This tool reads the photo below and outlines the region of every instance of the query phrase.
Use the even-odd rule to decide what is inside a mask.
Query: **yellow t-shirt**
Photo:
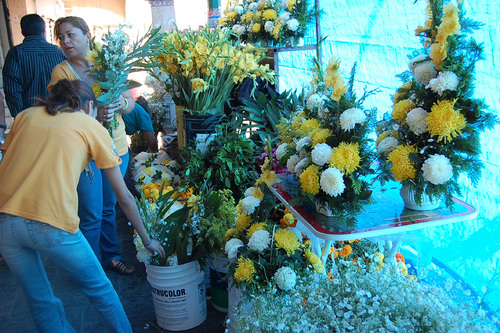
[[[67,60],[65,60],[54,68],[52,72],[51,80],[47,88],[50,91],[53,85],[55,85],[58,81],[63,79],[74,80],[81,80],[81,79],[71,66]],[[115,143],[117,152],[120,156],[125,155],[128,151],[128,146],[126,138],[125,125],[122,117],[121,112],[118,112],[118,128],[114,130],[114,135],[113,139]]]
[[[96,120],[82,112],[61,112],[56,115],[51,115],[42,107],[32,107],[17,115],[10,132],[7,136],[1,149],[6,151],[0,165],[0,212],[6,213],[46,223],[70,233],[76,233],[79,224],[77,186],[80,174],[93,157],[98,168],[105,169],[120,165],[121,161],[114,149],[114,143],[103,126]]]

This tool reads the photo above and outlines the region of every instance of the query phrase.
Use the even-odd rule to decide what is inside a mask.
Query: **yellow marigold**
[[[415,108],[415,104],[412,103],[409,99],[405,99],[398,102],[394,105],[392,114],[392,118],[402,124],[404,124],[405,123],[408,112],[414,108]]]
[[[275,19],[277,15],[276,11],[272,9],[268,9],[264,11],[263,16],[263,17],[266,21],[270,21]]]
[[[252,223],[252,219],[251,216],[249,216],[243,213],[244,214],[240,214],[236,221],[236,229],[239,233],[240,232],[246,229]]]
[[[396,147],[393,151],[389,153],[387,160],[392,162],[391,172],[393,173],[395,179],[399,182],[409,179],[414,179],[416,174],[416,170],[414,166],[414,162],[410,159],[409,154],[417,152],[416,148],[412,145],[406,144],[408,145],[400,145]]]
[[[313,142],[312,143],[312,147],[319,143],[325,143],[327,138],[331,136],[333,134],[332,130],[328,129],[319,129],[313,130],[309,135],[311,138]]]
[[[309,250],[306,250],[304,254],[304,255],[308,261],[318,273],[323,273],[324,271],[324,267],[322,262],[318,255],[317,255],[313,252]]]
[[[454,109],[455,100],[440,100],[432,106],[431,111],[427,117],[426,122],[429,133],[434,136],[438,136],[437,142],[442,140],[446,143],[452,141],[452,139],[460,134],[462,129],[466,126],[467,122],[464,116],[459,111]]]
[[[402,100],[402,96],[406,93],[407,93],[409,88],[411,88],[411,81],[410,81],[406,83],[399,88],[394,96],[394,100],[393,98],[394,103],[396,103]]]
[[[314,119],[309,119],[302,123],[299,129],[302,131],[307,132],[309,132],[316,129],[319,129],[320,125],[318,121],[319,120],[312,118]]]
[[[202,92],[208,89],[209,87],[207,83],[203,79],[197,78],[193,78],[195,79],[191,79],[192,87],[194,93],[197,93]]]
[[[98,82],[95,82],[92,86],[91,88],[96,98],[100,97],[101,96],[103,92],[101,87]]]
[[[232,238],[237,234],[237,230],[234,228],[230,228],[232,229],[228,229],[225,234],[225,239],[226,241]]]
[[[291,213],[286,213],[280,221],[280,224],[285,227],[295,227],[297,223],[297,218]]]
[[[254,23],[256,24],[253,24],[252,28],[252,32],[256,33],[260,32],[261,28],[261,25],[258,23]]]
[[[274,236],[274,240],[277,248],[286,250],[288,256],[292,255],[297,249],[298,251],[301,245],[295,233],[289,230],[285,229],[280,229],[275,232]]]
[[[352,253],[352,247],[350,245],[346,245],[340,250],[339,254],[342,258],[346,258],[348,256]]]
[[[252,261],[249,259],[240,257],[238,260],[236,269],[234,275],[235,280],[239,283],[243,282],[251,283],[253,280],[253,275],[254,275],[256,271]]]
[[[261,230],[266,230],[265,227],[265,223],[263,222],[258,222],[260,223],[256,223],[252,224],[248,230],[247,234],[247,238],[251,238],[256,231]]]
[[[338,147],[333,148],[333,152],[331,156],[329,165],[338,169],[342,172],[347,175],[351,173],[356,170],[359,166],[361,159],[359,155],[359,143],[349,143],[341,142]]]
[[[314,164],[312,164],[302,172],[300,176],[300,181],[301,187],[304,192],[309,193],[315,195],[319,193],[320,184],[319,183],[319,176],[318,172],[320,167]]]

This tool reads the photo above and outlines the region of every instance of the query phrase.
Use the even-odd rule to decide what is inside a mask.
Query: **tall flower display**
[[[245,0],[233,2],[232,6],[228,6],[224,13],[224,17],[219,22],[220,27],[229,29],[242,40],[248,43],[259,43],[263,46],[276,46],[288,44],[297,44],[300,38],[304,37],[306,30],[306,26],[313,16],[313,15],[308,9],[306,0]]]
[[[469,34],[482,25],[477,22],[464,18],[460,0],[457,7],[452,1],[447,2],[430,0],[427,9],[427,18],[423,27],[419,26],[416,30],[416,35],[421,37],[424,47],[420,54],[413,57],[409,63],[409,71],[400,75],[404,84],[395,93],[392,114],[385,116],[385,120],[378,127],[377,149],[381,162],[383,179],[392,178],[416,191],[417,202],[421,202],[424,194],[437,201],[444,199],[449,207],[452,203],[452,196],[460,193],[458,178],[461,173],[466,173],[473,184],[477,184],[481,174],[482,164],[480,157],[480,134],[484,129],[493,127],[498,121],[492,114],[485,112],[486,107],[481,100],[473,98],[474,90],[474,71],[476,62],[481,59],[482,47]]]
[[[308,202],[327,208],[336,216],[343,218],[353,217],[362,210],[362,199],[369,199],[370,187],[368,176],[374,172],[370,165],[374,158],[369,137],[373,127],[374,111],[362,110],[362,101],[374,91],[368,91],[358,100],[353,89],[355,65],[352,70],[349,82],[345,83],[340,70],[340,60],[333,56],[324,72],[317,60],[313,69],[314,78],[311,84],[311,90],[307,95],[303,109],[297,111],[291,119],[282,119],[280,125],[280,142],[275,154],[282,165],[286,165],[287,171],[297,183],[298,193],[296,200],[297,204]]]
[[[164,32],[158,54],[152,62],[157,66],[168,76],[168,80],[164,82],[168,91],[177,106],[185,106],[189,113],[200,115],[223,115],[224,105],[229,99],[231,92],[246,78],[253,78],[259,77],[273,84],[274,80],[274,71],[270,70],[268,65],[263,66],[258,64],[264,58],[266,50],[249,44],[244,46],[231,40],[231,32],[215,28],[204,27],[196,30],[188,30],[180,31],[176,29],[169,32]],[[151,74],[157,77],[153,70]]]

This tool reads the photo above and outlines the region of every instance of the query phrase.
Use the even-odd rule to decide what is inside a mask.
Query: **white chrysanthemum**
[[[299,25],[299,24],[298,20],[294,18],[295,19],[292,19],[288,20],[287,25],[288,29],[292,31],[296,31],[298,29]]]
[[[297,176],[301,176],[300,175],[303,171],[310,163],[310,161],[308,157],[304,158],[297,163],[295,167],[295,173]]]
[[[416,66],[413,72],[414,76],[418,82],[425,86],[429,83],[429,81],[437,76],[437,72],[432,62],[430,61],[426,61]]]
[[[322,172],[320,179],[320,185],[322,190],[329,195],[335,197],[343,193],[345,189],[345,185],[343,179],[343,173],[338,169],[333,167],[326,170]]]
[[[254,232],[252,236],[249,240],[248,245],[249,248],[260,252],[268,248],[271,241],[271,236],[269,232],[265,230],[258,230]]]
[[[258,8],[258,4],[257,2],[253,2],[249,4],[248,9],[251,11],[253,11],[257,9]]]
[[[244,193],[244,197],[247,197],[253,195],[252,191],[256,188],[255,187],[251,187],[247,189]]]
[[[245,26],[240,25],[236,30],[236,34],[238,34],[240,36],[244,34],[246,30]]]
[[[236,25],[233,25],[232,29],[233,33],[237,34],[238,29],[242,26],[238,24],[234,24]]]
[[[446,71],[444,72],[440,72],[437,78],[431,79],[426,87],[426,88],[430,89],[429,88],[440,96],[441,96],[445,90],[456,91],[459,83],[459,78],[454,72],[450,71]]]
[[[295,287],[296,283],[296,274],[292,268],[288,267],[282,267],[278,269],[274,275],[274,279],[278,287],[282,290],[288,291]]]
[[[276,150],[276,157],[278,160],[282,160],[281,159],[286,153],[287,152],[286,149],[288,145],[287,143],[281,143]]]
[[[282,13],[278,18],[282,23],[288,21],[291,15],[290,12],[285,11],[285,12]]]
[[[259,206],[260,204],[260,200],[257,198],[253,196],[248,196],[244,198],[242,202],[242,208],[245,213],[245,214],[250,215],[254,212],[255,208]]]
[[[243,242],[240,239],[236,238],[232,238],[226,242],[225,248],[225,252],[227,255],[229,259],[236,259],[239,247],[243,246]]]
[[[366,115],[361,109],[357,108],[352,108],[343,112],[340,116],[340,123],[341,127],[344,131],[348,131],[354,129],[356,124],[358,124],[362,123],[366,121]]]
[[[378,153],[382,154],[386,154],[393,150],[398,146],[399,142],[395,137],[390,136],[385,138],[379,143],[379,144],[377,148]]]
[[[271,21],[266,21],[265,25],[264,23],[264,28],[266,32],[272,32],[274,30],[274,26],[275,27],[273,22]]]
[[[303,239],[302,234],[299,229],[298,229],[294,227],[287,227],[286,229],[293,232],[297,237],[300,243],[302,243]]]
[[[138,261],[141,262],[145,262],[143,263],[149,262],[150,256],[151,258],[151,253],[146,248],[142,248],[137,251],[137,255],[136,256]]]
[[[410,130],[416,134],[416,135],[420,135],[426,132],[427,130],[426,119],[428,115],[427,111],[421,108],[415,108],[408,112],[406,119],[406,123],[408,124]]]
[[[435,154],[426,159],[422,166],[423,176],[425,180],[430,182],[435,185],[437,185],[445,183],[451,179],[453,175],[453,168],[449,160],[445,155]]]
[[[409,61],[409,67],[412,72],[414,71],[414,70],[420,63],[417,64],[417,62],[422,61],[428,58],[429,57],[424,54],[422,54],[414,58]]]
[[[297,142],[296,147],[297,152],[300,152],[306,146],[311,144],[313,139],[308,136],[302,138]]]
[[[307,104],[306,104],[308,109],[312,110],[316,108],[321,108],[324,104],[325,102],[321,95],[314,93],[316,94],[311,94],[307,100]]]
[[[238,15],[242,15],[244,11],[244,8],[240,5],[234,7],[234,13],[235,11]]]
[[[292,155],[287,161],[286,166],[289,172],[291,173],[295,173],[296,164],[302,159],[297,155],[295,154],[296,155]]]
[[[322,166],[330,161],[331,156],[333,152],[333,150],[328,144],[324,143],[318,143],[313,149],[311,153],[312,161],[315,165]]]

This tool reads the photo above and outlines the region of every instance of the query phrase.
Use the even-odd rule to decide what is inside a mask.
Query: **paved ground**
[[[156,320],[150,286],[146,278],[145,265],[136,261],[135,250],[132,240],[132,228],[127,225],[124,217],[120,215],[118,219],[118,228],[123,256],[126,260],[135,264],[136,272],[130,276],[122,276],[112,272],[106,272],[119,295],[132,326],[133,332],[170,332],[156,327]],[[73,282],[67,273],[48,260],[44,260],[46,270],[53,287],[55,295],[63,301],[68,319],[77,332],[82,333],[88,332],[93,333],[107,332],[106,328],[100,320],[99,315],[95,310],[86,297]],[[13,278],[6,264],[0,258],[0,333],[35,333],[36,329],[28,309],[25,297],[19,285]],[[226,314],[214,310],[208,299],[208,311],[207,320],[201,325],[193,329],[182,332],[197,333],[216,333],[223,332]]]

